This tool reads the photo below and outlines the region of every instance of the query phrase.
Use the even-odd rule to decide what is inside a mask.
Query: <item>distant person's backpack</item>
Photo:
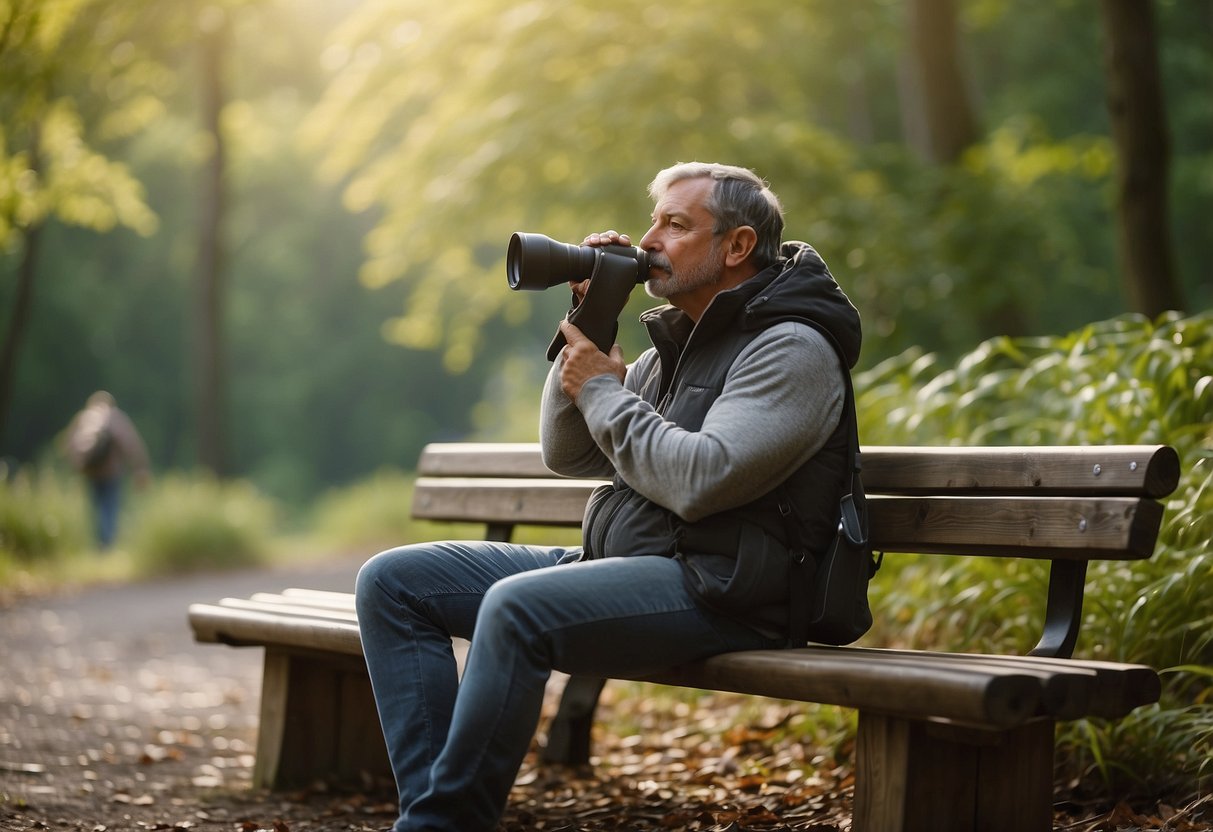
[[[95,409],[87,409],[80,418],[80,422],[71,439],[72,458],[80,471],[88,475],[99,473],[109,457],[114,444],[114,438],[108,412]]]

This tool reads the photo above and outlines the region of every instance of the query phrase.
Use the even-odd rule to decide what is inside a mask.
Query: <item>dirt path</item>
[[[272,829],[274,820],[299,815],[291,828],[321,830],[326,826],[311,821],[317,813],[334,812],[332,796],[319,796],[321,804],[304,806],[295,800],[254,795],[249,789],[260,686],[261,649],[232,649],[194,643],[185,617],[188,603],[288,586],[351,591],[361,557],[299,567],[249,571],[95,588],[13,603],[0,612],[0,829],[131,830],[166,829],[199,830]],[[330,829],[380,829],[390,824],[393,808],[381,802],[368,813],[362,797]]]

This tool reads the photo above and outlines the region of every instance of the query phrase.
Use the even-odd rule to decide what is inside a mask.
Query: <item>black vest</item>
[[[755,579],[763,582],[750,609],[733,611],[737,617],[781,633],[787,622],[788,550],[824,551],[836,533],[838,503],[845,484],[848,447],[846,425],[836,427],[824,447],[782,483],[771,483],[771,489],[743,505],[690,523],[637,493],[620,478],[595,492],[587,506],[582,528],[587,558],[640,555],[661,555],[680,558],[690,579],[697,569],[726,574],[742,547],[764,551],[770,567]],[[765,271],[741,286],[717,296],[688,338],[689,319],[666,306],[642,317],[660,359],[639,387],[639,394],[666,419],[689,431],[699,431],[708,411],[723,390],[726,375],[739,354],[764,329],[781,321],[799,320],[818,329],[833,342],[833,336],[807,314],[787,315],[754,326],[752,300],[772,281]]]

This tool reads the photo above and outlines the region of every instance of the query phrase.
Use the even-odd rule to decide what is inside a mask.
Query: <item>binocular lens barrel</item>
[[[507,276],[510,287],[516,290],[542,290],[571,280],[588,278],[592,275],[597,254],[593,248],[561,243],[541,234],[516,232],[511,237],[507,253]]]
[[[507,278],[511,289],[540,290],[568,282],[590,281],[584,295],[565,317],[604,353],[610,351],[618,326],[617,321],[634,287],[648,279],[648,253],[638,247],[618,245],[595,247],[561,243],[540,234],[516,232],[511,236],[507,252]],[[554,360],[566,343],[564,333],[559,330],[548,349],[548,360]]]
[[[541,290],[567,282],[584,280],[593,277],[601,257],[623,258],[634,271],[633,283],[643,283],[648,277],[647,254],[640,248],[614,245],[601,247],[581,246],[559,242],[541,234],[516,232],[510,238],[507,253],[507,278],[510,288],[516,290]]]

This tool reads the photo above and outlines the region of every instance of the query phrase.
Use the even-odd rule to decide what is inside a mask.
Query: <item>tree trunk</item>
[[[1105,70],[1111,130],[1118,156],[1118,237],[1120,261],[1127,298],[1132,309],[1153,318],[1167,310],[1180,310],[1184,306],[1174,268],[1168,212],[1169,138],[1159,67],[1156,30],[1152,7],[1146,0],[1100,0],[1105,30]]]
[[[9,421],[16,382],[19,355],[33,305],[33,292],[43,223],[40,219],[24,230],[23,248],[18,270],[16,292],[3,345],[0,349],[0,450],[2,448]],[[32,131],[30,150],[30,169],[36,179],[41,179],[40,128],[36,123]]]
[[[226,473],[225,449],[226,381],[223,329],[225,252],[222,227],[226,198],[224,178],[226,153],[221,127],[221,116],[224,103],[223,66],[227,42],[228,25],[221,10],[213,7],[205,12],[201,27],[200,53],[202,122],[211,146],[211,153],[204,166],[201,188],[197,271],[196,394],[197,455],[199,463],[219,476]]]
[[[921,148],[929,160],[941,164],[955,163],[964,150],[979,139],[979,127],[971,105],[959,56],[959,41],[956,9],[953,0],[912,0],[908,5],[908,24],[913,62],[918,82],[916,92],[921,103],[924,120],[926,146]]]
[[[0,449],[8,426],[16,380],[19,353],[31,314],[33,299],[33,290],[40,242],[43,225],[39,223],[24,232],[23,250],[18,270],[18,282],[13,306],[3,345],[0,349]]]

